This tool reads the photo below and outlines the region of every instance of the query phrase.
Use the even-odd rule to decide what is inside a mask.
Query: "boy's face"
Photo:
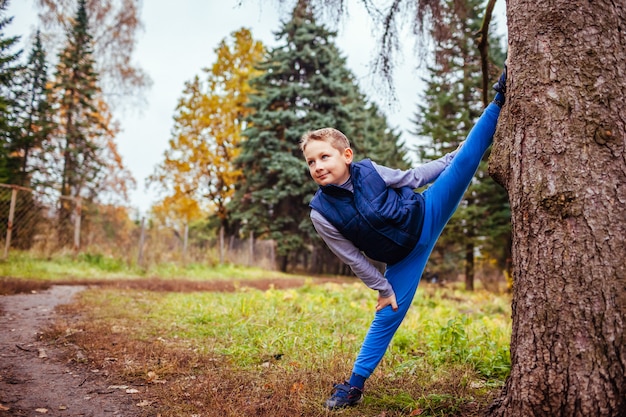
[[[337,185],[341,185],[347,181],[350,175],[349,170],[349,166],[352,161],[353,153],[351,149],[347,148],[342,152],[335,148],[327,142],[320,140],[315,140],[308,143],[304,152],[304,156],[309,168],[312,177],[316,183],[322,186],[332,184]]]

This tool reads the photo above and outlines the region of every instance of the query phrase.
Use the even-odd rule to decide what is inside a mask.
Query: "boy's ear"
[[[344,151],[343,155],[345,160],[347,164],[350,164],[352,162],[353,158],[353,152],[351,148],[346,148]]]

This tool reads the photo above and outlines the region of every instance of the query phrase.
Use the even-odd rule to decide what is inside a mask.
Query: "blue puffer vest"
[[[345,238],[349,240],[369,258],[389,264],[397,263],[409,254],[418,242],[423,224],[424,202],[422,195],[409,187],[395,188],[388,187],[375,169],[370,160],[366,159],[350,165],[350,171],[354,192],[334,185],[321,186],[310,203],[310,207],[316,210],[326,218]]]

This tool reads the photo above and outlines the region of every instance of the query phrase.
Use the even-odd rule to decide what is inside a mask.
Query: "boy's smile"
[[[308,143],[304,152],[305,159],[309,168],[311,176],[316,183],[323,186],[331,184],[340,185],[344,183],[348,180],[350,175],[349,166],[352,161],[353,155],[351,148],[347,148],[342,152],[335,148],[330,143],[320,140],[316,140]]]

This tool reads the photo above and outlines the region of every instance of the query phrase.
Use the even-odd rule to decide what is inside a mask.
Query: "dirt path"
[[[69,303],[74,295],[86,287],[80,286],[54,286],[47,290],[34,293],[5,296],[0,296],[0,416],[136,416],[141,414],[136,403],[142,402],[139,393],[134,393],[132,387],[117,387],[108,385],[105,377],[98,369],[89,369],[84,365],[78,365],[73,361],[65,361],[63,352],[41,340],[40,332],[51,325],[55,316],[54,310],[56,306]],[[75,356],[80,358],[81,354],[78,349]]]
[[[59,317],[55,307],[70,303],[75,295],[89,286],[105,286],[122,290],[135,289],[170,292],[207,291],[219,292],[234,291],[240,286],[265,290],[269,288],[295,288],[305,284],[305,279],[264,279],[238,282],[228,281],[198,282],[183,280],[166,280],[152,279],[97,282],[93,281],[65,283],[40,290],[42,283],[17,281],[0,276],[6,294],[21,293],[16,295],[0,295],[0,416],[79,416],[104,417],[113,416],[138,417],[148,415],[142,405],[149,405],[149,401],[142,399],[142,387],[110,385],[105,371],[90,368],[78,346],[58,348],[43,339],[42,332],[50,328]],[[349,282],[345,279],[333,278],[322,278],[314,280],[318,285],[327,282]]]

